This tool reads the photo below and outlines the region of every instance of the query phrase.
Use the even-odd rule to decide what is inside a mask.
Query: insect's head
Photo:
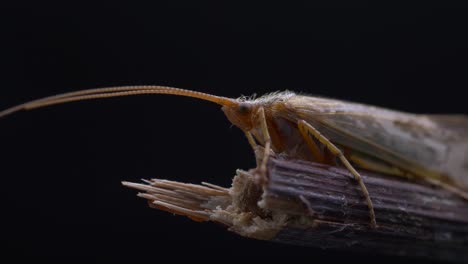
[[[238,101],[237,104],[225,105],[222,107],[222,111],[223,111],[230,122],[239,128],[244,131],[250,131],[253,126],[253,117],[255,114],[258,107],[254,103],[247,101]]]

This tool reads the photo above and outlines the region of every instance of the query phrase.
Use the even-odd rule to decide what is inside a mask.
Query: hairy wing
[[[313,99],[302,99],[290,105],[295,106],[298,117],[310,123],[333,142],[381,159],[420,176],[431,177],[456,184],[464,189],[468,189],[468,121],[468,117],[460,115],[418,115],[405,113],[369,106],[327,99],[321,99],[310,97],[305,97]]]

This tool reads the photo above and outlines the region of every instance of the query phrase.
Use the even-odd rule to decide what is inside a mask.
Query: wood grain
[[[255,169],[248,171],[238,171],[230,189],[208,184],[198,185],[155,179],[142,184],[124,182],[123,185],[143,191],[139,196],[148,200],[152,207],[187,216],[196,221],[214,221],[227,226],[230,231],[252,238],[297,245],[386,255],[395,255],[458,262],[468,262],[468,201],[449,191],[420,180],[411,180],[364,171],[360,171],[374,204],[378,227],[371,229],[368,209],[360,188],[347,169],[302,161],[271,158],[268,164],[268,181],[258,181],[255,177]]]

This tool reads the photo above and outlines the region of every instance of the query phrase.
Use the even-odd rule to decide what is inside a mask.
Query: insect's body
[[[128,86],[85,90],[57,95],[21,104],[0,112],[0,117],[22,110],[81,100],[141,94],[170,94],[197,98],[219,104],[229,120],[243,131],[254,148],[259,142],[265,149],[258,171],[263,178],[266,174],[266,164],[271,149],[278,154],[283,154],[293,158],[313,161],[332,165],[343,164],[357,180],[367,201],[371,219],[371,226],[376,227],[375,215],[369,193],[361,177],[350,162],[359,167],[374,171],[400,176],[426,179],[438,185],[454,191],[468,200],[468,160],[465,156],[468,152],[468,118],[464,116],[420,115],[406,113],[360,104],[330,99],[298,95],[291,92],[274,93],[255,99],[233,99],[176,88],[157,86]]]
[[[301,135],[297,125],[298,120],[303,120],[313,126],[332,142],[343,148],[348,159],[355,161],[357,167],[369,168],[358,161],[362,158],[385,167],[387,173],[402,176],[432,178],[468,191],[468,120],[467,116],[447,115],[420,115],[400,112],[377,107],[331,99],[297,95],[287,92],[264,97],[259,99],[245,102],[256,107],[262,106],[265,110],[265,114],[272,142],[272,148],[277,153],[283,153],[294,158],[316,161]],[[252,131],[257,140],[262,141],[261,129],[257,126]],[[328,158],[328,162],[334,162]]]

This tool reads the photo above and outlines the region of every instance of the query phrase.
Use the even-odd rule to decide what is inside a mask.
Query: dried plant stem
[[[189,217],[197,221],[214,221],[224,224],[232,231],[244,236],[260,239],[305,246],[363,251],[386,254],[428,258],[458,262],[468,262],[468,202],[456,195],[443,189],[434,187],[425,182],[360,171],[373,200],[378,225],[377,229],[370,228],[366,201],[352,176],[345,169],[300,161],[271,158],[268,164],[268,182],[256,183],[252,174],[254,170],[247,172],[238,170],[229,189],[210,184],[197,185],[154,179],[143,184],[124,182],[123,185],[143,191],[139,196],[148,200],[150,206]]]

